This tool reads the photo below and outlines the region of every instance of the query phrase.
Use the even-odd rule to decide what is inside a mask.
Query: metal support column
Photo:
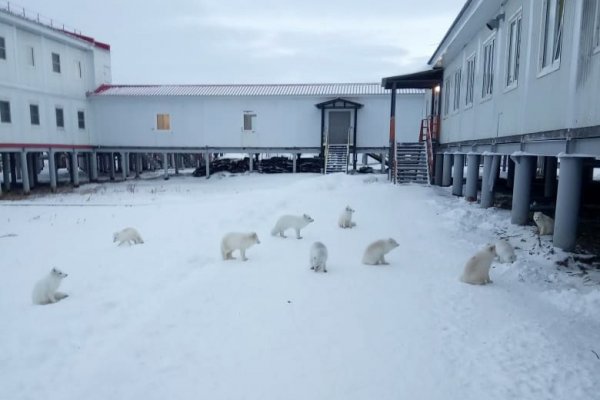
[[[74,150],[71,154],[71,168],[73,172],[73,180],[72,182],[74,187],[79,187],[79,175],[78,158],[79,154],[75,151]]]
[[[205,173],[207,180],[210,176],[210,155],[207,151],[207,153],[205,153]]]
[[[113,152],[109,153],[109,174],[110,180],[115,180],[115,169],[116,171],[115,162],[115,156]]]
[[[385,168],[385,153],[381,153],[380,155],[381,159],[381,173],[384,174],[386,173]],[[395,178],[392,178],[392,182],[393,180]]]
[[[50,150],[48,153],[48,167],[49,171],[50,187],[52,192],[56,192],[57,188],[57,178],[56,159],[56,155],[54,151]]]
[[[442,186],[446,187],[451,185],[452,183],[452,154],[448,153],[444,153],[443,158],[443,167]]]
[[[20,152],[20,159],[21,173],[23,192],[25,194],[29,194],[30,192],[29,178],[28,167],[27,158],[27,154],[25,151],[21,151],[23,152]]]
[[[519,225],[523,225],[527,223],[529,218],[530,203],[532,180],[533,174],[531,169],[535,169],[537,160],[535,156],[523,156],[512,156],[511,157],[515,163],[515,175],[512,200],[511,217],[511,223]]]
[[[560,157],[560,175],[558,181],[558,189],[555,216],[555,222],[553,238],[553,245],[567,251],[573,250],[576,243],[578,219],[581,195],[584,158],[567,156]]]
[[[89,173],[90,181],[93,182],[97,182],[98,180],[98,156],[96,152],[91,152],[90,154],[89,152],[90,162],[90,169]]]
[[[3,173],[4,189],[8,192],[9,192],[11,188],[10,175],[11,165],[10,158],[10,154],[6,152],[2,154],[2,161]]]
[[[168,180],[169,179],[168,166],[168,154],[164,152],[162,156],[163,162],[164,175],[163,176],[164,180]]]
[[[544,196],[553,198],[556,194],[557,182],[557,158],[548,156],[549,157],[545,157],[544,172]]]
[[[453,166],[454,164],[453,173],[453,183],[452,194],[456,196],[463,196],[463,187],[464,165],[464,154],[453,154]]]
[[[138,153],[137,152],[134,156],[135,162],[135,178],[139,180],[140,176],[142,169],[142,154]]]
[[[251,152],[249,155],[249,172],[253,172],[253,155]]]
[[[488,208],[493,206],[494,198],[494,189],[496,174],[493,170],[494,156],[492,155],[483,155],[483,172],[481,190],[481,208]]]
[[[120,155],[120,163],[122,178],[125,182],[127,179],[127,167],[126,154],[125,152],[121,152]]]
[[[436,153],[435,158],[435,169],[434,180],[434,184],[438,186],[442,186],[443,176],[443,153]]]
[[[33,163],[34,156],[33,158],[34,153],[27,153],[27,168],[30,187],[31,190],[35,188],[34,169],[34,161]]]
[[[478,184],[479,176],[480,157],[479,154],[469,153],[467,156],[467,174],[466,181],[465,196],[467,201],[477,201]]]
[[[295,152],[292,156],[293,167],[293,171],[291,172],[296,173],[297,171],[297,155]]]

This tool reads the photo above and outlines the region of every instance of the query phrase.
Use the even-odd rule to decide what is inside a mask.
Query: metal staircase
[[[325,174],[340,172],[348,172],[349,145],[344,144],[338,145],[328,144],[330,145],[326,145],[325,154]]]
[[[418,142],[414,143],[397,143],[396,148],[396,179],[397,183],[404,183],[413,182],[423,184],[428,184],[430,175],[429,171],[428,158],[426,144],[422,142]]]

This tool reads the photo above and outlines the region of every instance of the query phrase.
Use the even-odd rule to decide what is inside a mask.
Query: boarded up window
[[[157,130],[170,130],[170,115],[168,114],[157,114]]]
[[[254,121],[256,117],[256,114],[247,112],[245,113],[244,114],[244,121],[243,119],[244,128],[243,126],[244,131],[253,131],[255,128],[255,123]]]

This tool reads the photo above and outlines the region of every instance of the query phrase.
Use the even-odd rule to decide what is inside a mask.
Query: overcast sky
[[[382,77],[417,71],[426,67],[426,63],[466,0],[187,0],[158,1],[154,0],[106,0],[90,2],[82,0],[20,0],[19,5],[65,24],[111,45],[113,82],[122,84],[241,83],[360,82],[379,82]]]

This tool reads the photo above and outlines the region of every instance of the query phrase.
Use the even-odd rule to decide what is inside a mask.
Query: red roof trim
[[[58,30],[61,32],[90,43],[96,47],[109,51],[110,51],[110,45],[105,43],[96,41],[94,38],[85,35],[79,34],[65,30]]]

